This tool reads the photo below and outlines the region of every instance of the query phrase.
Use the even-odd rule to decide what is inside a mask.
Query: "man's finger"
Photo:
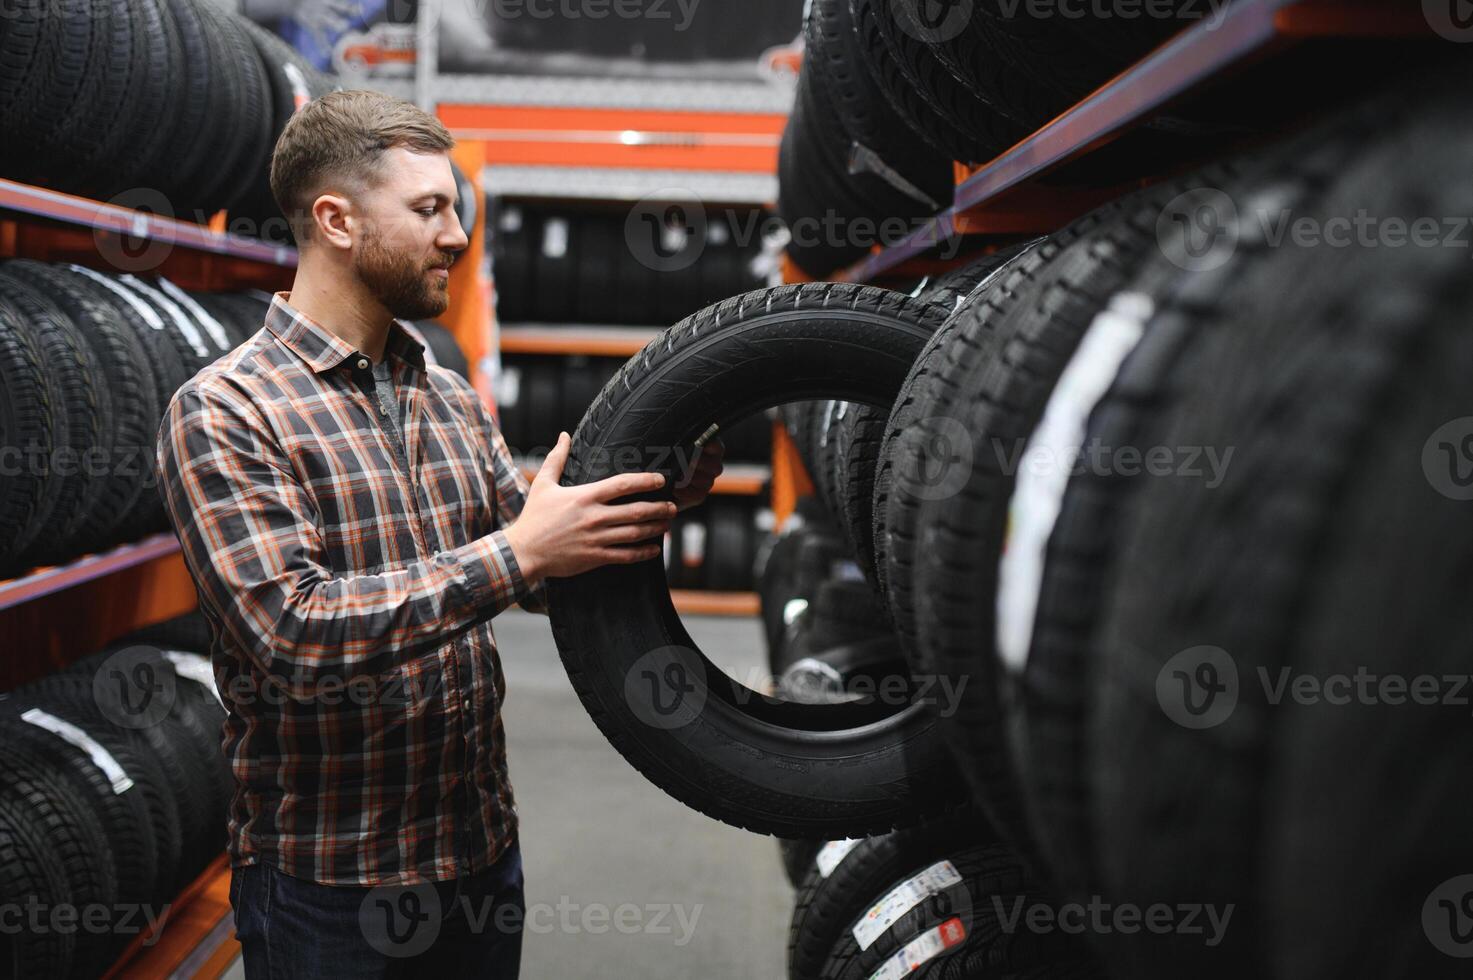
[[[570,451],[571,440],[566,432],[560,432],[557,443],[545,458],[535,477],[534,482],[545,479],[552,484],[558,483]]]
[[[640,523],[671,518],[675,512],[675,506],[672,502],[662,501],[640,502],[606,507],[600,513],[598,519],[599,523],[606,526]]]
[[[656,521],[641,523],[620,525],[603,532],[602,543],[606,545],[617,544],[627,544],[644,541],[649,538],[660,537],[670,529],[670,522],[669,518]]]
[[[620,474],[586,485],[586,491],[594,501],[605,501],[628,495],[656,490],[664,486],[665,478],[662,474],[642,472]]]
[[[652,545],[636,547],[610,547],[603,550],[602,554],[605,564],[630,564],[660,557],[664,551],[661,543]]]

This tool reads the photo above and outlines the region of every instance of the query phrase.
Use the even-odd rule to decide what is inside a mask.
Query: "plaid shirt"
[[[529,486],[473,387],[451,371],[427,365],[413,329],[394,320],[386,348],[399,398],[410,472],[378,407],[369,359],[293,308],[277,293],[261,332],[196,375],[174,394],[160,428],[157,461],[161,491],[214,635],[213,665],[227,713],[222,742],[236,782],[227,825],[232,867],[265,861],[295,876],[329,884],[373,885],[444,879],[485,870],[515,836],[517,826],[500,717],[505,681],[489,619],[513,603],[546,613],[545,585],[524,582],[502,528],[519,514]]]

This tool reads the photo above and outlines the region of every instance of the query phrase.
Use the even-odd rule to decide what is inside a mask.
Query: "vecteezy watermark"
[[[147,932],[142,945],[150,946],[157,942],[171,909],[168,903],[158,906],[147,904],[123,903],[108,904],[100,903],[45,903],[33,894],[23,900],[0,904],[0,934],[11,935],[23,933],[31,935],[84,933],[91,935],[129,936]]]
[[[941,44],[955,39],[968,27],[975,13],[975,0],[892,0],[890,10],[896,24],[903,32],[915,39],[928,44]]]
[[[1330,706],[1425,706],[1468,707],[1473,704],[1473,674],[1413,674],[1375,671],[1362,665],[1349,672],[1314,674],[1283,666],[1275,668],[1259,665],[1252,674],[1268,707],[1276,707],[1286,702],[1305,707]],[[1199,645],[1177,653],[1158,672],[1156,686],[1158,702],[1171,720],[1186,728],[1203,730],[1226,722],[1241,701],[1240,672],[1236,660],[1221,647]]]
[[[158,474],[154,465],[154,448],[150,446],[98,446],[44,445],[33,440],[19,445],[0,445],[0,478],[84,475],[91,478],[119,476],[132,478],[146,488],[156,487]]]
[[[1422,0],[1423,15],[1431,28],[1440,36],[1448,40],[1461,43],[1473,41],[1473,4],[1466,0]]]
[[[994,436],[991,442],[996,461],[1004,475],[1012,476],[1024,469],[1037,476],[1065,472],[1072,477],[1081,475],[1178,477],[1186,479],[1203,479],[1206,489],[1214,489],[1222,484],[1235,447],[1218,448],[1210,446],[1108,446],[1098,439],[1092,439],[1086,445],[1071,446],[1062,451],[1049,446],[1028,447],[1028,439],[1005,440]]]
[[[1445,955],[1456,958],[1473,958],[1473,874],[1465,874],[1451,878],[1437,886],[1428,896],[1422,908],[1422,917],[1424,932],[1431,944]]]
[[[906,670],[885,670],[842,672],[819,657],[805,657],[790,665],[783,673],[777,686],[779,697],[800,703],[828,703],[859,701],[901,708],[914,704],[927,705],[935,716],[946,718],[956,714],[970,679],[968,675],[913,674]],[[751,690],[770,680],[766,674],[755,669],[742,684],[744,689]]]
[[[1056,905],[1029,901],[1023,896],[1015,896],[1010,902],[995,893],[990,899],[1003,931],[1010,935],[1023,931],[1036,934],[1061,933],[1076,935],[1087,933],[1096,935],[1113,934],[1131,935],[1143,932],[1160,935],[1201,936],[1205,947],[1216,947],[1222,942],[1236,907],[1230,903],[1222,906],[1200,903],[1156,903],[1144,906],[1127,903],[1113,904],[1093,895],[1087,903],[1067,903]]]
[[[1450,499],[1461,501],[1473,500],[1473,416],[1465,416],[1448,421],[1435,430],[1424,444],[1421,460],[1425,476],[1430,484],[1437,492]]]
[[[682,728],[697,720],[703,713],[709,692],[706,663],[698,652],[686,647],[671,645],[650,650],[635,660],[625,672],[624,689],[625,702],[636,717],[650,727],[661,730],[672,730]]]
[[[177,679],[173,671],[165,665],[157,648],[145,645],[136,645],[121,649],[107,656],[93,677],[93,694],[95,703],[107,719],[120,727],[138,730],[148,728],[161,722],[171,711],[177,695]]]
[[[947,236],[933,218],[921,218],[849,216],[832,210],[796,217],[786,224],[778,217],[753,209],[710,209],[695,192],[682,188],[662,188],[633,203],[624,220],[624,240],[630,254],[645,267],[660,273],[677,272],[695,265],[708,247],[729,244],[740,250],[774,238],[805,248],[825,247],[854,249],[861,253],[875,246],[889,247],[914,238],[926,247],[935,247],[942,258],[954,258],[963,244],[960,236]]]
[[[1253,201],[1237,202],[1221,189],[1204,187],[1185,190],[1164,205],[1155,223],[1159,249],[1172,263],[1188,271],[1209,271],[1225,264],[1246,240],[1271,248],[1455,248],[1473,252],[1473,215],[1428,216],[1375,215],[1362,208],[1348,214],[1328,215],[1297,214],[1293,208]]]
[[[453,928],[481,936],[490,931],[508,935],[523,931],[541,935],[603,934],[673,936],[673,946],[684,947],[693,939],[704,905],[671,903],[577,903],[562,895],[555,903],[497,902],[493,896],[458,895],[447,904],[441,900],[440,888],[430,881],[413,884],[378,886],[368,891],[359,907],[359,927],[368,944],[381,953],[394,959],[415,956],[427,951],[444,931]]]
[[[1223,648],[1203,645],[1183,650],[1168,660],[1158,673],[1156,684],[1157,699],[1162,709],[1172,721],[1188,729],[1207,729],[1222,724],[1231,716],[1238,702],[1239,680],[1236,662]]]
[[[673,32],[684,32],[692,25],[702,0],[457,0],[469,10],[483,19],[489,14],[501,21],[514,21],[523,19],[543,21],[573,21],[638,20],[669,24]],[[420,4],[420,10],[432,5]]]

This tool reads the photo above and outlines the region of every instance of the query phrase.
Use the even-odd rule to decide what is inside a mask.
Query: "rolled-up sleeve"
[[[244,400],[217,385],[205,387],[197,382],[183,386],[171,401],[159,430],[156,463],[162,497],[203,602],[208,603],[239,645],[294,698],[309,698],[323,680],[346,681],[358,675],[373,675],[432,650],[529,594],[502,531],[397,568],[373,574],[336,574],[330,569],[312,498],[262,421]]]

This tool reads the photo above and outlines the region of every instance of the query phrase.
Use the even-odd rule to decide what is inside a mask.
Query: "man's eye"
[[[437,208],[423,208],[421,209],[417,209],[420,214],[427,217],[433,217],[436,212]]]

